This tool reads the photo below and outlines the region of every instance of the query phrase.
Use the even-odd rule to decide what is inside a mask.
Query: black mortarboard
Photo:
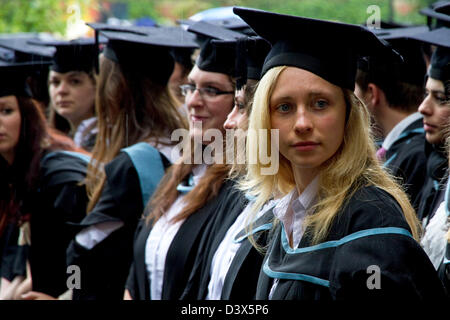
[[[157,83],[166,85],[173,71],[174,64],[174,60],[170,52],[170,48],[193,48],[197,46],[195,42],[185,36],[181,29],[177,30],[169,28],[148,28],[144,29],[135,27],[121,27],[120,31],[113,26],[93,24],[88,24],[99,32],[108,39],[108,41],[103,53],[105,57],[119,63],[124,71],[136,72],[145,74]]]
[[[212,45],[211,41],[214,39],[221,40],[235,40],[245,36],[243,34],[217,26],[203,21],[200,21],[188,27],[188,31],[196,34],[201,50],[196,62],[196,64],[201,70],[213,72],[223,73],[234,77],[235,57],[235,52],[234,48],[228,47],[219,47]]]
[[[34,62],[38,65],[47,65],[51,61],[55,51],[55,49],[50,47],[44,47],[40,45],[34,44],[40,41],[38,38],[31,37],[13,37],[9,38],[0,39],[0,47],[2,47],[14,51],[14,58],[15,62]]]
[[[358,68],[368,73],[369,78],[369,82],[380,83],[378,82],[387,83],[390,81],[398,82],[397,81],[423,86],[426,73],[426,63],[423,54],[421,44],[408,38],[409,36],[429,31],[427,26],[415,26],[411,27],[400,27],[385,29],[374,29],[373,32],[381,39],[388,41],[394,50],[401,54],[403,61],[393,58],[390,54],[370,55],[358,61]]]
[[[246,21],[257,34],[270,42],[272,47],[265,60],[261,76],[270,69],[277,66],[286,65],[301,68],[309,71],[338,86],[354,90],[357,63],[357,59],[374,51],[388,51],[395,55],[393,51],[389,49],[371,32],[361,26],[275,13],[254,9],[235,7],[234,12]]]
[[[31,60],[25,61],[23,53],[16,55],[16,51],[0,47],[0,97],[11,95],[27,97],[31,97],[32,95],[31,91],[28,85],[27,80],[32,73],[44,65],[48,65],[51,63],[40,60]],[[35,54],[32,58],[36,58]]]
[[[229,17],[231,18],[217,19],[199,20],[212,24],[234,31],[242,33],[250,36],[255,35],[254,31],[250,28],[246,22],[241,19],[237,17]],[[177,24],[178,23],[182,25],[190,26],[199,21],[187,19],[185,20],[177,20]]]
[[[420,10],[419,12],[427,17],[427,25],[432,29],[439,28],[443,26],[450,27],[450,1],[437,1],[429,6]],[[435,19],[435,23],[433,23],[433,19]]]
[[[260,37],[253,36],[251,37],[246,37],[235,40],[212,40],[212,44],[215,46],[225,46],[235,48],[236,56],[235,72],[236,82],[236,89],[239,90],[247,83],[247,79],[260,80],[261,71],[265,58],[271,47],[267,41]]]
[[[53,57],[53,63],[50,68],[52,70],[56,72],[63,73],[74,71],[83,71],[89,73],[93,70],[97,52],[96,44],[93,38],[81,38],[69,41],[61,40],[32,42],[33,44],[54,47],[56,50]]]
[[[423,33],[415,35],[410,36],[410,38],[422,42],[437,46],[436,50],[433,53],[431,58],[430,65],[428,72],[428,76],[434,79],[440,80],[445,82],[450,79],[450,28],[443,27],[436,29]]]
[[[5,79],[6,83],[1,86],[3,87],[0,91],[10,85],[9,80],[12,77],[18,78],[18,83],[11,86],[18,86],[19,95],[26,96],[30,96],[30,90],[33,98],[48,103],[48,90],[47,81],[49,69],[49,65],[51,65],[53,56],[55,52],[55,48],[34,44],[32,43],[40,43],[41,40],[35,36],[12,35],[5,39],[0,39],[0,47],[7,49],[3,51],[3,63],[11,64],[11,61],[21,66],[4,68],[2,75]],[[6,69],[9,69],[8,73],[15,73],[12,75],[6,75]],[[5,90],[9,92],[12,88]],[[8,59],[8,51],[10,56]]]

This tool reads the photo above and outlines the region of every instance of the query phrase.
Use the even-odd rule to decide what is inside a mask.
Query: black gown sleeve
[[[143,205],[138,175],[127,153],[121,152],[117,157],[105,166],[106,182],[99,200],[96,206],[79,224],[79,230],[100,223],[110,221],[120,221],[125,224],[89,251],[72,239],[67,251],[67,264],[76,265],[81,269],[81,289],[73,289],[73,300],[101,300],[108,299],[119,300],[123,298],[126,278],[128,274],[131,262],[134,233],[143,210]]]
[[[66,251],[68,244],[75,235],[75,231],[69,223],[79,222],[84,217],[87,203],[87,196],[84,187],[81,183],[85,177],[87,163],[75,157],[62,153],[57,152],[43,162],[41,168],[41,179],[38,192],[28,205],[31,211],[30,227],[31,233],[31,244],[29,258],[33,284],[33,290],[45,293],[56,297],[68,290],[66,282],[67,278]]]

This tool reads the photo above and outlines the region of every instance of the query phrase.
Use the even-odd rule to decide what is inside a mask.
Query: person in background
[[[414,35],[413,39],[433,45],[437,47],[432,55],[426,86],[427,95],[424,100],[419,109],[424,115],[424,122],[427,134],[427,139],[442,144],[446,161],[445,166],[443,163],[444,178],[440,180],[432,202],[422,204],[422,209],[420,212],[423,217],[424,233],[421,243],[425,251],[428,255],[436,270],[442,269],[439,272],[441,279],[446,286],[448,292],[450,289],[448,279],[442,271],[444,268],[442,265],[445,258],[447,239],[446,235],[449,229],[448,209],[449,185],[447,176],[448,174],[449,127],[450,121],[450,95],[448,84],[450,81],[450,28],[442,27],[418,35]]]
[[[425,136],[428,143],[425,150],[427,158],[427,179],[420,192],[417,214],[423,225],[425,227],[433,216],[441,203],[444,199],[444,187],[447,182],[447,177],[448,163],[445,145],[445,133],[450,116],[450,109],[448,105],[445,93],[444,83],[448,80],[448,73],[444,72],[445,69],[450,60],[450,53],[448,37],[449,33],[448,28],[443,27],[421,34],[411,36],[411,39],[432,44],[437,46],[431,57],[431,62],[427,74],[427,78],[425,87],[426,95],[418,110],[423,116],[423,124],[425,132]]]
[[[377,150],[377,156],[384,166],[394,177],[398,178],[416,209],[418,205],[418,196],[426,178],[425,133],[423,129],[423,116],[418,112],[418,108],[423,99],[424,91],[423,87],[426,71],[426,66],[420,43],[406,39],[407,35],[427,31],[427,26],[414,27],[387,29],[379,29],[380,38],[388,41],[392,48],[401,54],[403,59],[375,54],[363,58],[358,61],[358,68],[356,78],[355,93],[367,107],[377,127],[381,129],[383,140],[381,147]]]
[[[188,31],[202,37],[199,55],[193,68],[188,77],[188,84],[181,86],[188,112],[190,130],[187,143],[192,147],[184,150],[182,159],[171,167],[164,177],[146,209],[146,216],[140,224],[134,245],[134,259],[127,282],[124,298],[136,300],[175,300],[181,297],[192,270],[194,261],[205,252],[200,251],[199,244],[204,234],[223,233],[245,205],[246,200],[237,192],[234,181],[227,179],[230,166],[224,163],[215,163],[216,154],[212,155],[215,159],[206,159],[204,150],[211,147],[209,142],[214,143],[208,135],[215,131],[223,137],[225,132],[223,125],[233,107],[235,87],[234,76],[235,56],[233,48],[221,48],[211,45],[212,39],[236,39],[243,35],[204,22],[200,22],[189,27]],[[201,153],[200,161],[193,159]],[[218,213],[227,212],[226,216]],[[215,223],[219,218],[221,222]]]
[[[253,203],[250,197],[247,206],[240,212],[226,232],[218,233],[212,233],[202,239],[200,249],[204,256],[199,256],[194,265],[191,278],[183,294],[182,299],[214,300],[223,299],[254,299],[258,273],[263,255],[253,248],[249,238],[250,234],[246,233],[245,227],[248,223],[247,219]],[[250,114],[253,95],[257,85],[263,63],[270,46],[264,39],[257,37],[246,37],[231,41],[214,40],[213,44],[217,46],[227,46],[233,48],[236,53],[236,84],[235,103],[224,124],[227,133],[232,132],[236,140],[234,145],[235,161],[229,174],[232,179],[239,180],[245,173],[245,163],[239,162],[240,157],[245,155],[245,143],[239,141],[241,134],[245,134],[248,126],[248,118]],[[270,213],[262,216],[274,202],[270,200],[266,207],[258,213],[260,218],[252,236],[258,238],[260,244],[264,243],[266,236],[263,231],[270,229],[269,225],[274,216]],[[229,215],[227,211],[217,212],[217,215]]]
[[[79,184],[85,177],[88,156],[75,146],[71,140],[48,128],[42,109],[32,98],[27,82],[27,77],[36,65],[41,65],[40,61],[22,61],[13,59],[8,61],[0,61],[0,177],[0,235],[9,227],[20,227],[19,238],[19,245],[29,245],[29,253],[24,257],[13,250],[6,253],[10,255],[9,265],[1,265],[7,269],[24,268],[25,260],[29,261],[27,278],[16,288],[9,287],[2,270],[2,298],[43,299],[61,296],[67,291],[66,280],[67,273],[65,254],[67,246],[74,233],[66,223],[80,221],[84,213],[87,199],[84,188]],[[14,246],[13,239],[9,239],[8,245]],[[5,254],[1,259],[5,262]]]
[[[267,201],[274,190],[284,195],[272,210],[275,217],[273,232],[261,270],[256,291],[256,299],[289,300],[328,300],[419,299],[444,299],[445,292],[430,261],[418,242],[420,235],[420,224],[406,194],[384,171],[376,158],[374,145],[370,132],[368,110],[354,94],[357,56],[391,49],[384,46],[374,34],[359,26],[293,16],[246,8],[234,8],[234,12],[246,21],[257,34],[271,43],[272,47],[264,63],[261,79],[255,94],[248,130],[265,129],[279,129],[280,170],[272,175],[262,175],[260,159],[256,164],[249,164],[243,186],[256,197],[254,213]],[[379,281],[371,281],[372,268],[375,268]],[[249,136],[248,146],[256,143],[254,137]],[[330,47],[335,48],[332,55],[328,54]]]
[[[94,40],[89,38],[82,38],[70,41],[53,41],[41,42],[41,45],[50,46],[55,48],[55,53],[53,57],[53,63],[50,68],[48,79],[48,84],[50,100],[49,121],[51,126],[66,134],[73,139],[76,145],[88,151],[91,151],[95,143],[97,132],[95,110],[95,98],[96,90],[95,69],[94,69],[98,51],[97,45]]]
[[[108,42],[100,58],[100,71],[97,84],[97,112],[99,132],[88,169],[86,185],[90,199],[85,218],[77,227],[79,231],[67,250],[68,265],[79,265],[82,275],[80,289],[74,289],[73,294],[74,300],[122,300],[124,287],[132,259],[134,233],[145,206],[158,184],[165,171],[179,156],[179,151],[176,146],[177,142],[170,139],[171,134],[176,130],[186,128],[185,118],[179,113],[176,102],[168,86],[168,81],[173,71],[174,62],[170,52],[171,47],[197,47],[196,43],[184,38],[181,33],[178,37],[160,28],[154,28],[152,35],[138,33],[121,26],[119,31],[113,27],[93,24],[93,28],[107,38]]]

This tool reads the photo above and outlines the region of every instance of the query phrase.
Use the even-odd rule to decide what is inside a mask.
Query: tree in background
[[[161,25],[174,24],[177,19],[186,19],[198,12],[211,8],[225,6],[245,6],[282,13],[358,24],[365,23],[370,14],[366,9],[375,4],[380,10],[381,20],[386,21],[392,20],[397,23],[410,24],[425,24],[426,18],[418,13],[419,9],[427,6],[436,0],[72,0],[68,1],[58,0],[0,0],[0,33],[33,32],[47,32],[66,37],[72,37],[71,33],[77,34],[67,26],[73,26],[80,21],[105,21],[109,18],[116,18],[131,21],[146,17],[152,19]],[[78,7],[80,11],[74,10]]]

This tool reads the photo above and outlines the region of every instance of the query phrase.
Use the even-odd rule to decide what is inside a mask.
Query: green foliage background
[[[91,7],[97,10],[102,10],[106,3],[127,3],[127,9],[126,15],[129,19],[133,19],[148,16],[154,19],[161,24],[174,24],[176,19],[185,19],[198,12],[210,8],[224,6],[241,6],[252,7],[276,12],[351,23],[364,23],[369,15],[366,11],[369,5],[376,5],[380,7],[382,20],[388,21],[391,17],[394,22],[416,24],[425,23],[425,17],[419,14],[418,10],[435,1],[433,0],[108,0],[74,0],[70,1],[54,0],[0,0],[0,33],[29,32],[47,32],[64,34],[68,16],[67,9],[69,4],[78,3],[84,11]]]

